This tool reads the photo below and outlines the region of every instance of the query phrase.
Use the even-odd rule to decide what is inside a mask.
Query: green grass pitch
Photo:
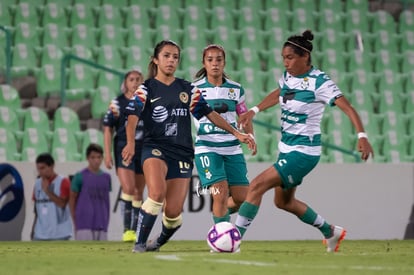
[[[90,275],[117,274],[180,275],[189,274],[193,275],[216,274],[249,274],[253,275],[276,274],[287,274],[291,275],[302,274],[333,274],[337,275],[348,274],[391,274],[395,275],[408,274],[414,274],[414,240],[371,241],[357,240],[344,240],[338,253],[327,253],[321,241],[243,241],[241,248],[241,253],[210,253],[206,241],[171,241],[162,248],[160,252],[153,252],[137,254],[132,253],[132,244],[119,242],[79,242],[75,241],[59,242],[0,242],[0,274],[4,275],[67,274],[86,274]]]

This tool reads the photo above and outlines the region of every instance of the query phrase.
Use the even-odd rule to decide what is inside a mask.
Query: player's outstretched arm
[[[251,122],[253,118],[258,112],[263,111],[279,103],[279,101],[280,89],[278,88],[267,95],[260,103],[253,107],[249,109],[249,111],[239,116],[238,123],[239,128],[243,127],[243,128],[247,126],[249,122]]]

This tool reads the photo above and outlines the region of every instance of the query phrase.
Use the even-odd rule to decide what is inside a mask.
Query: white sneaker
[[[337,226],[333,226],[332,233],[333,231],[332,237],[323,240],[323,242],[326,246],[327,250],[327,252],[337,252],[339,249],[340,242],[344,239],[346,234],[346,230],[344,228]]]

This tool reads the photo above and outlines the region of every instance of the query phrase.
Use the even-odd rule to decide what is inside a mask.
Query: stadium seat
[[[93,61],[94,57],[94,54],[93,49],[81,44],[76,44],[78,45],[72,45],[72,47],[69,52],[70,53],[78,57],[90,60],[91,61]]]
[[[219,27],[225,27],[229,31],[236,30],[235,21],[233,18],[233,14],[231,11],[235,9],[231,8],[230,9],[225,6],[222,6],[226,3],[225,5],[232,5],[227,3],[236,2],[234,1],[227,1],[227,2],[223,2],[222,1],[223,5],[214,5],[212,6],[211,13],[210,23],[208,27],[210,29],[223,29]]]
[[[21,101],[19,93],[14,86],[13,86],[6,84],[0,84],[0,106],[6,106],[10,107],[15,110],[18,109],[22,108]]]
[[[50,127],[50,121],[48,116],[45,110],[41,108],[33,106],[30,107],[24,110],[23,123],[23,129],[35,128],[46,135],[46,137],[50,137],[51,136]]]
[[[260,61],[258,52],[253,49],[250,47],[244,46],[246,47],[240,48],[240,50],[235,57],[236,57],[235,62],[236,60],[236,68],[240,70],[242,69],[249,68],[253,69],[255,71],[261,71],[262,69]]]
[[[368,74],[373,72],[374,70],[373,61],[372,63],[371,56],[368,52],[357,50],[352,50],[349,55],[348,64],[348,72],[353,73],[358,70],[364,71],[364,74]]]
[[[27,161],[34,162],[37,156],[41,153],[49,152],[49,141],[44,133],[36,128],[26,128],[23,132],[22,142],[21,161]]]
[[[91,49],[97,45],[96,32],[97,32],[96,28],[90,26],[85,23],[79,23],[77,24],[72,26],[71,39],[71,43],[72,47],[75,45],[82,45],[86,47]]]
[[[206,4],[200,5],[202,3],[207,3],[207,1],[197,1],[197,3],[192,2],[190,3],[186,3],[185,7],[179,12],[184,15],[182,17],[182,22],[184,33],[187,32],[187,34],[194,34],[192,29],[196,29],[200,33],[200,37],[204,35],[205,31],[204,31],[208,25],[210,15],[210,11]],[[185,40],[187,36],[183,35],[184,40],[182,43],[184,48],[188,45]]]
[[[21,125],[20,120],[14,108],[7,106],[0,106],[0,128],[5,128],[9,131],[10,131],[18,137],[20,135],[21,129]]]
[[[383,146],[383,152],[387,159],[387,162],[392,163],[398,163],[402,162],[403,158],[408,155],[409,151],[409,137],[398,132],[394,130],[388,130],[385,136]]]
[[[96,60],[96,64],[97,63],[103,66],[118,70],[122,70],[124,67],[124,62],[123,58],[121,54],[121,50],[117,47],[116,47],[111,44],[106,44],[96,48],[95,52],[97,56]]]
[[[324,48],[324,53],[322,57],[320,65],[320,69],[326,72],[327,72],[331,69],[336,69],[339,73],[340,74],[345,74],[347,69],[346,66],[346,62],[347,60],[343,53],[336,48]]]
[[[268,7],[261,13],[263,18],[264,23],[264,31],[268,31],[274,28],[279,28],[287,32],[290,28],[290,17],[291,13],[290,12],[286,12],[286,9],[282,7],[285,6],[289,4],[288,1],[279,1],[280,3]],[[280,39],[287,39],[284,37]]]
[[[180,43],[181,39],[182,31],[181,29],[177,29],[174,25],[164,24],[157,26],[157,30],[155,33],[154,38],[156,42],[154,43],[158,43],[158,42],[166,39],[168,40],[172,40],[178,43]]]
[[[291,31],[294,34],[298,34],[298,35],[302,34],[304,30],[308,29],[312,30],[316,30],[316,26],[315,17],[316,13],[305,9],[306,8],[296,8],[298,9],[292,10]]]
[[[236,29],[242,29],[248,26],[252,27],[259,31],[264,29],[264,20],[262,20],[262,17],[260,13],[261,9],[256,5],[244,5],[239,8],[238,16],[235,16],[235,23]]]
[[[177,29],[182,28],[181,19],[180,21],[179,13],[180,7],[176,7],[177,3],[175,0],[173,3],[161,2],[157,7],[153,9],[153,15],[155,20],[154,23],[155,23],[154,28],[158,29],[160,26],[164,25],[168,25]]]
[[[265,40],[266,36],[264,31],[258,30],[257,31],[257,27],[253,26],[244,26],[246,27],[241,27],[240,40],[240,46],[241,48],[248,47],[252,47],[252,45],[256,45],[253,48],[260,52],[264,49],[266,48],[265,45]]]
[[[45,23],[42,29],[42,44],[43,46],[47,45],[51,45],[51,44],[63,50],[64,49],[68,47],[69,43],[68,36],[70,35],[71,29],[70,29],[63,25],[64,26],[51,22]]]
[[[414,49],[414,30],[407,30],[402,33],[401,46],[401,52],[405,52]]]
[[[60,72],[60,67],[55,64],[44,64],[43,66],[35,71],[36,83],[36,87],[37,97],[43,98],[47,98],[51,96],[60,96],[61,79]]]
[[[109,104],[110,104],[111,100],[115,98],[117,94],[114,89],[110,89],[107,87],[99,87],[95,93],[93,94],[91,106],[92,112],[92,118],[101,119],[102,119],[103,115],[107,112]]]
[[[64,55],[64,54],[63,50],[56,45],[54,44],[47,44],[40,48],[39,50],[40,62],[40,66],[44,66],[48,64],[52,65],[56,68],[60,68],[62,59]]]
[[[85,1],[75,1],[75,2],[70,9],[70,14],[69,18],[70,26],[74,26],[78,24],[85,24],[89,27],[94,27],[96,26],[97,16],[99,12],[100,2],[100,0],[93,0],[95,1],[90,0],[90,1],[83,2]]]
[[[371,19],[371,25],[370,32],[374,34],[380,30],[385,30],[393,34],[397,32],[397,27],[394,19],[391,14],[387,11],[383,10],[378,10],[372,13],[371,14],[372,18]]]
[[[414,49],[412,50],[405,50],[402,54],[403,57],[401,61],[401,71],[404,75],[404,73],[414,71]]]
[[[120,8],[127,7],[129,6],[129,2],[131,1],[127,0],[119,0],[115,1],[111,0],[102,0],[102,5],[107,5],[105,4],[114,5],[112,6]]]
[[[125,27],[128,28],[133,25],[139,25],[141,26],[143,30],[148,30],[152,28],[153,28],[154,24],[153,24],[151,19],[153,18],[152,14],[152,10],[154,1],[142,1],[138,4],[132,4],[128,7],[125,7],[123,10],[125,14]]]
[[[394,74],[394,71],[390,69],[385,69],[379,78],[378,84],[379,100],[378,113],[384,113],[389,110],[391,110],[401,114],[404,112],[405,98],[404,93],[400,90],[396,89],[397,85],[398,85],[397,80]]]
[[[120,49],[124,57],[125,63],[125,69],[128,71],[132,69],[136,69],[142,72],[144,72],[144,67],[146,70],[146,64],[148,60],[147,58],[148,56],[146,52],[142,50],[139,46],[132,45],[132,46],[127,47]]]
[[[112,25],[116,27],[117,28],[121,28],[123,27],[124,15],[123,17],[122,7],[126,7],[129,5],[121,6],[120,3],[116,3],[118,2],[123,2],[121,1],[112,1],[109,3],[108,1],[102,5],[98,15],[98,24],[100,27],[104,25]]]
[[[16,6],[15,1],[13,0],[8,0],[6,1],[1,1],[0,4],[0,25],[5,26],[13,26],[14,17],[14,13]]]
[[[155,44],[155,41],[153,31],[150,30],[139,24],[135,24],[127,26],[126,46],[138,46],[141,48],[142,52],[148,53],[148,56],[152,55],[153,48]]]
[[[201,69],[202,65],[201,60],[202,52],[203,48],[199,48],[195,46],[188,46],[182,49],[181,58],[180,64],[179,65],[181,70],[190,67],[197,67],[197,66]],[[226,67],[230,67],[228,63],[227,63]],[[226,59],[231,58],[226,56]],[[194,76],[193,74],[192,79]]]
[[[19,161],[21,156],[19,152],[14,134],[7,129],[5,128],[0,128],[0,162]]]
[[[18,77],[21,76],[26,76],[34,73],[34,70],[39,66],[38,57],[36,52],[34,48],[30,44],[20,43],[13,46],[12,51],[12,65],[11,70],[12,76]]]
[[[397,26],[400,34],[407,30],[413,30],[414,28],[414,13],[412,10],[406,9],[404,10],[402,10],[399,16],[399,22]]]
[[[68,79],[67,86],[65,91],[67,98],[75,100],[85,98],[92,92],[95,87],[95,83],[96,75],[95,70],[88,66],[80,63],[74,63],[68,70]]]
[[[51,153],[54,158],[56,162],[76,161],[80,161],[82,157],[79,152],[79,148],[77,139],[72,131],[67,128],[56,128],[53,132],[51,147]]]
[[[199,55],[201,54],[203,49],[209,44],[209,39],[211,43],[212,41],[208,37],[209,32],[207,32],[204,28],[200,28],[196,25],[188,25],[183,28],[182,39],[181,45],[183,50],[184,50],[188,47],[192,47],[197,49]],[[181,57],[185,58],[185,54]],[[219,44],[218,41],[217,44]],[[215,43],[217,42],[212,42]]]
[[[265,43],[265,49],[267,49],[272,55],[274,51],[280,51],[282,48],[284,43],[287,39],[287,32],[282,28],[278,26],[277,26],[270,28],[263,32],[264,39]]]
[[[32,1],[25,0],[21,0],[15,7],[14,14],[14,21],[15,23],[20,22],[26,22],[33,25],[34,26],[39,26],[41,21],[41,15],[38,9],[39,5],[41,7],[43,6],[38,4],[40,3],[35,3]]]
[[[66,2],[65,2],[61,0],[47,0],[47,2],[42,9],[42,25],[44,26],[49,23],[56,24],[63,27],[68,25],[68,20],[66,6]]]
[[[121,27],[114,24],[104,23],[106,24],[101,24],[99,29],[98,34],[99,45],[112,45],[117,47],[121,47],[125,46],[125,40],[126,30]]]
[[[18,21],[13,27],[13,45],[20,44],[26,44],[31,46],[32,47],[39,46],[41,42],[40,36],[41,32],[41,28],[38,27],[31,22],[24,22]]]
[[[109,72],[100,71],[98,74],[97,79],[97,87],[107,87],[112,90],[117,91],[119,92],[122,81],[119,76]]]
[[[363,34],[368,33],[369,33],[369,26],[370,14],[368,11],[364,12],[363,10],[354,8],[356,9],[347,10],[346,13],[344,21],[344,32],[349,32],[347,33],[355,32],[359,32]],[[345,1],[348,2],[352,2],[350,1]]]
[[[67,129],[71,131],[73,133],[80,131],[80,122],[79,118],[77,114],[73,109],[63,106],[61,106],[55,111],[53,119],[53,130],[55,130],[61,128]]]

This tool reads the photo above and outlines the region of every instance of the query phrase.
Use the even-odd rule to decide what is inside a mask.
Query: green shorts
[[[282,188],[287,189],[293,188],[301,184],[303,179],[306,175],[312,171],[312,170],[317,164],[319,162],[320,156],[312,156],[295,151],[287,153],[280,153],[277,161],[273,165],[278,172],[282,180]]]
[[[227,180],[229,186],[246,186],[250,183],[247,177],[247,169],[245,160],[243,154],[231,155],[222,155],[212,152],[207,153],[195,154],[195,162],[198,173],[201,183],[204,188],[208,187],[215,183],[225,180]]]

